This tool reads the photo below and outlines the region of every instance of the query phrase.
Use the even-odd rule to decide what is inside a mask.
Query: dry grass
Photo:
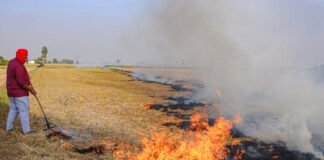
[[[82,141],[98,141],[108,137],[115,137],[122,140],[126,143],[138,145],[140,142],[140,133],[150,137],[150,130],[163,130],[167,128],[160,123],[174,118],[167,116],[161,112],[154,110],[145,110],[145,104],[150,102],[157,103],[161,103],[164,101],[163,97],[175,94],[169,87],[163,85],[151,83],[145,83],[138,81],[133,81],[131,77],[110,70],[100,69],[58,68],[45,68],[37,68],[33,71],[32,82],[38,93],[39,98],[44,107],[50,121],[58,125],[73,128],[83,136]],[[30,97],[31,107],[31,126],[39,131],[36,134],[26,135],[21,134],[20,122],[16,119],[14,131],[7,133],[2,129],[0,129],[0,154],[2,159],[112,159],[112,152],[106,152],[103,155],[91,154],[82,155],[71,151],[66,151],[61,146],[63,141],[56,139],[49,139],[45,138],[45,132],[42,131],[44,122],[39,108],[34,97]],[[8,99],[7,99],[4,86],[0,87],[0,102],[1,100],[0,112],[1,126],[5,125],[8,109]]]
[[[45,64],[45,67],[73,67],[76,65],[74,64]],[[37,64],[25,64],[26,67],[32,66],[30,67],[34,66],[35,67],[39,65]]]

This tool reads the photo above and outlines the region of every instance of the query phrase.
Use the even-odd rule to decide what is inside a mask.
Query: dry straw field
[[[85,145],[93,141],[98,141],[114,137],[120,141],[116,143],[127,143],[133,145],[139,145],[141,140],[141,134],[149,138],[151,130],[165,130],[168,128],[161,124],[167,120],[172,120],[176,121],[175,117],[168,116],[164,113],[156,110],[145,110],[145,104],[150,103],[163,103],[164,98],[176,94],[169,86],[153,83],[145,83],[141,81],[137,81],[126,75],[115,71],[98,68],[78,68],[50,66],[52,67],[36,68],[30,72],[32,78],[31,81],[38,93],[39,99],[44,107],[50,123],[69,128],[80,138],[75,141],[69,143],[73,145]],[[37,133],[24,136],[21,132],[19,117],[15,122],[15,129],[8,133],[0,128],[0,159],[113,159],[113,155],[112,151],[108,151],[101,154],[89,153],[91,154],[80,154],[63,148],[64,141],[57,138],[47,139],[43,130],[44,126],[44,120],[37,102],[34,97],[30,96],[30,119],[32,129],[36,129]],[[5,86],[2,84],[0,88],[0,119],[1,126],[5,126],[8,109],[8,99],[6,95]],[[172,129],[177,132],[177,127]]]

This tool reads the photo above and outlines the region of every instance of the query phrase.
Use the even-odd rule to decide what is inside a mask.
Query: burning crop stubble
[[[19,158],[34,159],[94,159],[98,158],[105,159],[112,159],[112,153],[105,153],[100,155],[92,154],[80,154],[64,150],[63,145],[80,147],[78,151],[82,152],[101,151],[103,146],[101,142],[109,138],[121,139],[131,145],[140,143],[139,134],[149,136],[155,124],[170,117],[156,111],[144,111],[143,106],[147,102],[160,103],[163,101],[162,95],[169,96],[173,94],[169,91],[169,87],[157,84],[147,84],[137,81],[133,81],[131,77],[104,69],[92,68],[94,69],[82,68],[64,68],[46,67],[33,70],[32,82],[35,88],[38,92],[38,95],[50,122],[68,129],[68,135],[72,135],[74,139],[64,143],[67,140],[57,141],[57,138],[49,139],[45,138],[43,130],[43,119],[39,108],[34,98],[30,96],[31,108],[31,127],[38,130],[37,133],[22,137],[19,123],[15,123],[15,130],[7,134],[4,130],[0,130],[0,138],[3,143],[0,144],[0,152],[4,159],[15,159]],[[8,103],[4,106],[1,106],[1,124],[5,125],[8,108]],[[1,96],[6,97],[5,87],[1,85]],[[94,148],[89,147],[88,150],[82,150],[90,144],[95,143]],[[161,126],[157,130],[163,130],[167,127]],[[154,94],[156,97],[149,97]]]
[[[245,134],[266,142],[283,141],[289,149],[313,153],[318,157],[322,157],[317,145],[324,141],[323,114],[323,85],[313,84],[313,77],[301,67],[322,63],[321,54],[324,48],[321,44],[323,40],[323,2],[312,0],[308,3],[302,1],[265,1],[253,0],[243,1],[213,0],[199,1],[192,0],[178,1],[165,0],[167,1],[152,2],[152,7],[133,17],[135,23],[125,28],[121,41],[123,46],[122,52],[130,52],[144,60],[148,64],[154,63],[172,65],[180,65],[184,67],[198,68],[202,74],[195,77],[201,84],[190,99],[186,101],[199,103],[203,101],[207,104],[214,104],[227,115],[240,113],[243,119],[239,127]],[[38,81],[38,86],[47,91],[43,98],[49,100],[45,103],[50,111],[62,113],[50,118],[59,120],[66,125],[85,126],[97,125],[96,130],[109,130],[109,125],[118,121],[112,117],[110,122],[97,123],[97,119],[92,118],[106,119],[106,115],[99,111],[98,106],[106,106],[105,110],[113,117],[117,114],[131,118],[134,113],[142,115],[135,111],[144,105],[139,103],[132,103],[130,95],[135,95],[135,99],[142,103],[153,101],[136,89],[152,90],[149,88],[131,81],[131,91],[123,92],[126,87],[119,84],[129,79],[114,79],[99,74],[103,71],[86,70],[80,71],[63,69],[59,71],[55,69],[51,71],[45,70],[37,76],[41,79],[57,79],[62,80],[48,84]],[[147,119],[134,120],[140,123],[134,132],[138,133],[141,128],[146,126]],[[112,89],[113,93],[107,90],[101,95],[94,97],[102,86]],[[151,81],[161,81],[157,76],[147,75]],[[87,87],[81,88],[75,84],[78,80]],[[128,113],[121,112],[127,106],[132,106]],[[156,70],[152,70],[144,74],[157,75]],[[109,108],[101,100],[109,98]],[[176,82],[171,79],[163,79],[163,83]],[[131,136],[130,141],[136,141],[136,136]],[[183,80],[188,74],[176,78]],[[117,128],[119,133],[123,133],[122,127]],[[61,104],[58,109],[55,105],[56,101]],[[119,107],[121,99],[126,102]],[[55,72],[54,77],[47,76],[51,73]],[[133,125],[125,125],[128,130]],[[134,76],[142,71],[136,70]],[[126,120],[122,119],[121,123],[126,124]],[[88,79],[96,79],[95,83]],[[33,108],[31,112],[38,113]],[[208,108],[213,111],[215,107]],[[111,81],[117,80],[118,84]],[[84,106],[78,106],[79,102]],[[66,77],[70,74],[75,76]]]
[[[283,141],[289,149],[312,153],[318,157],[323,157],[319,150],[324,147],[311,144],[316,141],[324,141],[323,115],[323,97],[324,90],[323,85],[315,84],[312,74],[305,68],[324,62],[311,57],[317,57],[324,49],[318,42],[323,40],[323,3],[314,1],[306,4],[302,1],[256,1],[252,0],[243,2],[235,1],[190,1],[164,1],[162,7],[154,10],[148,10],[146,16],[138,17],[138,21],[145,20],[151,25],[144,25],[145,31],[141,30],[129,29],[135,33],[128,35],[130,40],[135,38],[131,35],[150,33],[151,36],[136,37],[138,43],[151,43],[144,52],[158,53],[158,64],[178,65],[174,61],[183,61],[182,66],[202,69],[202,77],[196,77],[204,86],[190,101],[213,103],[217,101],[225,114],[241,113],[243,120],[241,130],[245,134],[267,142]],[[160,81],[158,73],[154,70],[144,72],[151,81]],[[215,90],[219,90],[223,98],[216,97]],[[141,75],[142,71],[138,68],[133,75]],[[163,83],[167,83],[167,79],[163,79]]]

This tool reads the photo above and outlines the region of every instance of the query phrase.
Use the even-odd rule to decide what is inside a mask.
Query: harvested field
[[[240,120],[239,116],[233,119],[233,129],[230,121],[221,120],[219,126],[213,118],[203,116],[213,113],[206,110],[207,103],[184,103],[185,95],[190,95],[196,86],[188,87],[194,79],[184,79],[171,84],[157,83],[150,81],[133,79],[129,69],[75,68],[62,66],[57,66],[37,68],[32,72],[32,81],[51,124],[58,126],[49,136],[42,130],[45,128],[44,121],[41,111],[34,97],[30,96],[31,108],[30,115],[31,127],[37,130],[36,134],[22,135],[19,118],[15,122],[15,129],[7,134],[4,129],[0,129],[0,159],[114,159],[122,157],[127,159],[136,157],[140,159],[150,159],[150,154],[135,155],[139,148],[149,153],[157,153],[175,150],[181,150],[180,143],[198,153],[205,153],[207,147],[198,147],[196,146],[206,146],[204,141],[217,140],[217,143],[209,144],[211,148],[220,147],[219,152],[211,154],[212,158],[216,155],[222,157],[227,154],[231,157],[246,159],[255,159],[256,153],[262,153],[260,159],[315,159],[312,155],[287,150],[283,144],[269,144],[254,140],[241,134],[235,127]],[[0,124],[5,126],[9,106],[4,84],[0,88]],[[221,134],[223,138],[218,139],[218,135],[214,135],[207,130],[221,130],[216,127],[228,124]],[[137,146],[136,152],[129,152],[125,153],[117,148],[129,145]],[[188,156],[188,154],[184,155],[180,152],[170,152],[168,157],[179,157]],[[143,146],[142,137],[152,138],[153,142],[144,138],[148,147]],[[185,130],[187,136],[181,137]],[[171,70],[180,73],[181,70]],[[166,137],[163,133],[171,135]],[[168,73],[163,70],[163,74]],[[234,132],[231,136],[229,132]],[[63,137],[56,136],[61,134]],[[196,140],[192,141],[193,136]],[[202,115],[194,113],[202,113]],[[155,131],[163,131],[158,133]],[[117,151],[117,155],[113,153]]]
[[[140,81],[134,81],[131,77],[110,70],[97,68],[91,69],[69,68],[48,68],[37,68],[34,72],[31,80],[38,93],[39,98],[51,123],[68,128],[72,128],[81,138],[70,143],[73,145],[85,145],[90,142],[103,140],[108,137],[114,137],[126,143],[138,145],[140,142],[140,134],[150,136],[150,130],[164,130],[168,128],[161,123],[167,120],[172,120],[175,118],[155,110],[145,110],[145,103],[163,103],[165,97],[175,94],[169,86],[151,83],[147,84]],[[14,132],[6,133],[2,128],[0,131],[0,138],[1,142],[0,151],[3,159],[95,159],[99,158],[112,159],[112,152],[106,152],[100,155],[94,154],[81,155],[77,152],[63,150],[63,140],[51,139],[47,139],[43,131],[44,123],[41,111],[34,97],[30,97],[31,105],[31,126],[39,131],[36,134],[26,135],[21,134],[20,122],[16,119]],[[5,126],[8,108],[8,100],[6,100],[5,89],[3,85],[1,88],[1,95],[3,103],[1,106],[1,125]]]

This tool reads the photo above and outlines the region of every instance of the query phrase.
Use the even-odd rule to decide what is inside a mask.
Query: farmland
[[[45,67],[37,68],[33,66],[28,66],[31,77],[31,81],[38,94],[39,99],[52,126],[57,125],[53,132],[43,132],[45,122],[41,111],[34,96],[30,96],[30,120],[32,129],[37,129],[36,133],[25,135],[21,133],[20,120],[16,119],[13,131],[7,132],[0,128],[0,151],[1,159],[153,159],[167,159],[171,157],[178,159],[224,159],[229,156],[235,159],[247,159],[252,158],[256,152],[261,153],[263,158],[273,157],[277,159],[294,159],[298,157],[305,159],[312,159],[312,155],[287,150],[285,146],[273,143],[261,143],[255,139],[241,134],[235,128],[241,120],[239,114],[234,116],[232,120],[226,120],[216,115],[222,114],[217,103],[213,104],[208,104],[203,101],[184,103],[185,96],[192,96],[194,91],[200,87],[197,77],[201,75],[201,70],[150,68],[75,68],[70,65],[49,65]],[[0,85],[0,120],[1,126],[5,126],[9,106],[9,102],[6,92],[5,85]],[[157,76],[147,76],[141,74],[154,70]],[[221,92],[217,91],[214,96],[222,97]]]
[[[176,94],[169,86],[153,83],[146,83],[134,80],[129,76],[110,70],[98,68],[69,68],[46,67],[32,70],[32,77],[31,81],[38,93],[38,97],[44,107],[50,123],[72,129],[83,137],[81,141],[71,142],[71,145],[82,145],[92,141],[99,141],[109,137],[114,137],[126,143],[134,145],[138,145],[141,140],[139,135],[150,136],[150,130],[164,130],[168,128],[160,123],[169,120],[176,120],[172,115],[172,117],[156,110],[145,110],[145,104],[150,103],[164,103],[164,98]],[[44,121],[39,107],[34,97],[30,96],[30,115],[31,127],[37,130],[36,134],[24,135],[21,133],[20,122],[18,117],[15,122],[15,129],[7,134],[2,128],[0,134],[0,153],[3,159],[83,159],[101,158],[112,159],[112,152],[106,152],[103,154],[88,154],[84,155],[71,151],[64,150],[62,146],[63,141],[59,139],[47,139],[42,129],[44,129]],[[5,85],[1,85],[1,106],[0,110],[1,126],[5,126],[8,109],[8,100],[6,97]],[[177,128],[172,128],[176,132]]]

